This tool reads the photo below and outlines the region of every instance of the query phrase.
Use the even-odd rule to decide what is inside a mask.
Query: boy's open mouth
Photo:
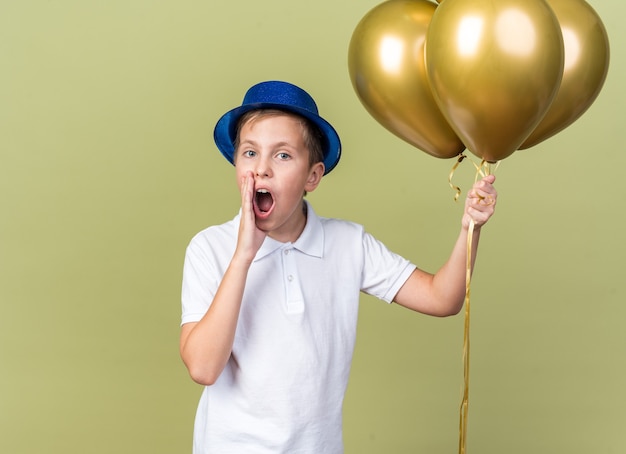
[[[271,193],[265,189],[260,189],[256,191],[255,200],[255,204],[258,210],[261,214],[268,213],[271,209],[273,207],[274,203],[273,197]]]

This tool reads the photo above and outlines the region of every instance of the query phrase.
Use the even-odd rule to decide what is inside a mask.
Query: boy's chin
[[[266,233],[269,233],[272,229],[270,223],[270,221],[266,218],[262,218],[256,217],[255,219],[255,223],[258,229]]]

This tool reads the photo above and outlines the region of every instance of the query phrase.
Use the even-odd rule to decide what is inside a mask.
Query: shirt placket
[[[283,249],[282,257],[283,265],[283,276],[286,292],[286,313],[293,314],[302,313],[304,310],[304,301],[301,288],[298,270],[296,264],[296,255],[297,251],[292,247],[290,246]]]

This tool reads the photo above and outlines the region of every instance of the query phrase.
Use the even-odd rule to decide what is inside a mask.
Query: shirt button
[[[293,281],[293,275],[288,275],[287,278],[289,282]]]
[[[287,255],[289,254],[289,250],[287,248],[285,251],[284,249],[284,254]]]

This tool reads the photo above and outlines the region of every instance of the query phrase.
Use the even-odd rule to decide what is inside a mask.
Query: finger
[[[473,199],[473,204],[479,207],[484,206],[490,206],[495,205],[497,198],[493,195],[489,193],[481,193],[483,192],[479,193],[477,197]]]
[[[242,205],[244,209],[249,210],[251,209],[253,192],[254,183],[250,173],[248,173],[243,177],[242,192]]]
[[[482,212],[492,212],[496,203],[496,198],[489,194],[484,195],[486,196],[479,195],[468,199],[468,209],[471,209]]]
[[[473,185],[472,189],[478,194],[482,196],[489,195],[494,195],[496,192],[495,187],[490,183],[484,180],[481,180]]]
[[[468,207],[467,214],[473,219],[476,226],[480,226],[485,224],[493,214],[493,210],[485,207],[481,209],[472,207]]]
[[[242,201],[242,204],[245,198],[245,194],[247,193],[247,175],[242,175],[240,181],[240,193]]]
[[[494,187],[490,184],[484,181],[480,181],[474,185],[470,192],[469,197],[472,202],[477,202],[486,205],[491,205],[495,204],[497,197],[497,192]]]

